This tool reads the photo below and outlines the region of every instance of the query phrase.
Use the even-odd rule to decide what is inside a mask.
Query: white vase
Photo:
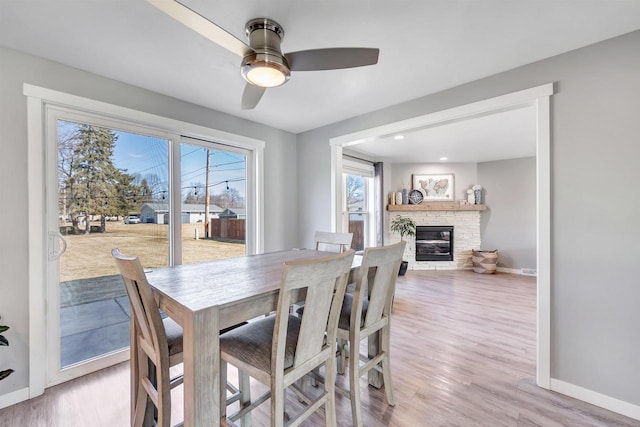
[[[472,193],[468,193],[467,198],[467,202],[470,204],[475,204],[475,196],[473,192]]]

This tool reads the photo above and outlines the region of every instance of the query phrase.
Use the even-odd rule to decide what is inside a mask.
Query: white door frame
[[[536,378],[538,386],[550,389],[551,301],[550,273],[551,269],[551,228],[550,131],[550,98],[554,92],[553,82],[543,85],[480,101],[376,127],[330,139],[331,155],[331,192],[332,231],[342,232],[341,210],[342,190],[341,184],[343,148],[359,144],[370,138],[409,131],[418,128],[462,120],[503,110],[508,110],[527,105],[533,106],[536,112],[537,127],[536,147],[537,219],[537,371]]]
[[[264,209],[263,205],[264,185],[264,141],[201,126],[53,90],[24,83],[23,92],[27,96],[28,140],[28,196],[29,212],[28,223],[29,235],[28,239],[29,277],[29,386],[25,398],[32,398],[42,394],[47,386],[47,326],[46,322],[47,274],[46,213],[46,163],[46,151],[47,116],[49,107],[61,107],[106,117],[111,119],[153,128],[168,135],[182,135],[204,140],[209,140],[249,150],[251,156],[246,160],[253,165],[247,169],[247,211],[254,220],[247,220],[247,253],[251,254],[264,252]],[[179,139],[174,146],[179,145]]]

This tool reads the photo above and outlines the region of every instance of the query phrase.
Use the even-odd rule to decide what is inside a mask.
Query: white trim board
[[[605,409],[618,413],[636,420],[640,420],[640,406],[629,403],[576,385],[552,378],[550,381],[550,390],[569,396]]]
[[[340,232],[342,227],[340,219],[340,200],[342,200],[341,180],[343,148],[359,144],[372,137],[404,132],[408,130],[450,122],[512,109],[525,105],[532,105],[536,112],[537,154],[536,167],[537,201],[537,366],[536,383],[547,390],[550,386],[551,306],[550,276],[551,266],[551,219],[550,202],[551,198],[550,171],[550,97],[554,92],[553,82],[542,85],[432,113],[332,138],[328,141],[331,148],[331,217],[332,230]]]
[[[369,138],[382,135],[400,133],[410,130],[436,124],[463,119],[478,115],[487,114],[532,102],[541,97],[549,97],[554,94],[553,82],[543,85],[491,98],[412,118],[336,137],[330,139],[330,144],[345,147],[358,144]]]
[[[20,389],[15,391],[0,395],[0,409],[2,409],[13,405],[28,399],[30,398],[30,391],[28,387]]]

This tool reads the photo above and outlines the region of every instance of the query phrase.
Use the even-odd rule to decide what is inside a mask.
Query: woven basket
[[[484,274],[495,274],[497,267],[498,250],[481,250],[479,251],[473,250],[472,257],[473,264],[473,268],[474,272]]]

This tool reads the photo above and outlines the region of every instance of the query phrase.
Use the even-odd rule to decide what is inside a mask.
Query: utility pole
[[[210,217],[209,213],[210,209],[210,184],[209,186],[210,178],[210,151],[207,147],[206,152],[206,173],[205,196],[205,217],[204,221],[205,231],[204,235],[207,240],[209,237],[209,229]]]

